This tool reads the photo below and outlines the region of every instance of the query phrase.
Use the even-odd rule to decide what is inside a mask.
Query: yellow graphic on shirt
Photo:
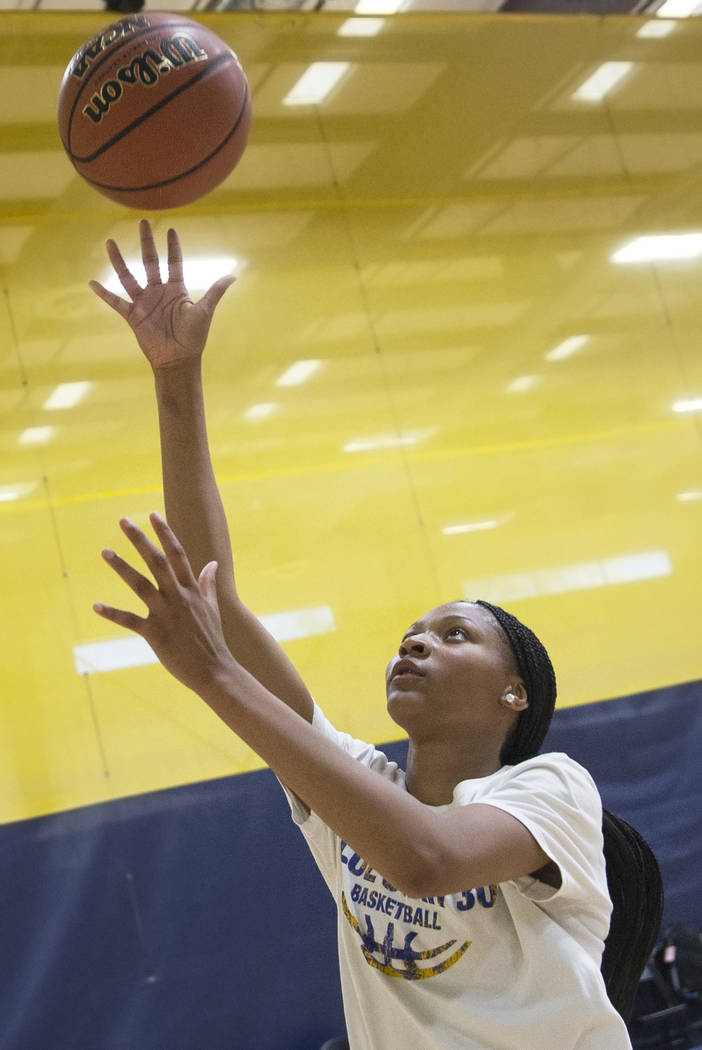
[[[405,935],[403,947],[394,947],[394,923],[389,921],[383,942],[376,941],[371,916],[365,915],[367,930],[363,931],[358,921],[349,909],[345,895],[342,891],[341,903],[344,915],[361,940],[361,949],[366,962],[372,967],[391,977],[409,980],[418,980],[436,976],[446,971],[460,959],[471,945],[472,941],[467,941],[441,962],[431,966],[419,967],[416,961],[435,958],[453,947],[457,943],[454,938],[437,947],[419,952],[414,951],[411,946],[412,942],[417,935],[414,931]],[[393,960],[400,962],[402,967],[393,966]]]

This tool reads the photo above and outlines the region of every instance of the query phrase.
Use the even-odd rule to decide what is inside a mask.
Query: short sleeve
[[[557,864],[561,874],[561,886],[556,890],[529,875],[513,881],[515,886],[529,898],[540,903],[557,898],[592,901],[593,894],[606,893],[606,875],[604,863],[602,829],[602,805],[598,791],[589,773],[567,755],[554,753],[536,757],[510,768],[485,791],[463,801],[490,805],[509,813],[521,822],[531,833],[548,857]],[[457,803],[462,804],[462,785],[458,785],[454,796]]]
[[[384,753],[370,744],[338,731],[326,717],[319,706],[315,703],[312,724],[314,728],[364,765],[395,783],[404,783],[404,773],[395,762],[389,760]],[[310,810],[300,798],[281,783],[291,808],[292,817],[296,824],[303,825],[310,816]]]

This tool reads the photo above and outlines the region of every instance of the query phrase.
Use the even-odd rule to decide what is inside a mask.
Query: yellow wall
[[[213,451],[234,538],[241,592],[258,614],[329,606],[336,629],[286,644],[316,697],[341,728],[379,741],[399,736],[384,710],[383,668],[407,625],[430,606],[462,595],[500,600],[541,634],[559,671],[561,705],[578,704],[701,676],[699,600],[702,475],[699,412],[674,412],[675,401],[702,396],[700,260],[616,264],[612,254],[639,235],[702,232],[702,23],[680,20],[664,38],[642,37],[648,22],[634,18],[397,15],[374,37],[341,36],[342,16],[203,16],[238,53],[252,84],[255,116],[250,144],[240,166],[220,188],[189,208],[152,215],[161,247],[169,224],[179,228],[186,255],[229,254],[240,260],[240,279],[218,310],[205,366]],[[157,665],[79,676],[72,647],[120,635],[90,611],[94,599],[125,603],[125,591],[99,560],[100,547],[121,544],[116,519],[126,513],[140,523],[162,502],[151,374],[126,329],[86,288],[89,278],[106,278],[105,237],[112,236],[133,256],[139,215],[102,198],[76,175],[61,148],[55,126],[56,94],[67,59],[109,19],[96,15],[3,15],[0,42],[0,262],[5,293],[0,310],[0,533],[2,537],[3,650],[0,719],[0,820],[13,819],[257,767],[260,762]],[[349,61],[349,73],[320,106],[286,107],[281,101],[310,61]],[[603,101],[582,102],[573,93],[603,62],[633,62],[627,75]],[[76,408],[51,411],[43,405],[58,383],[92,384]],[[296,360],[323,362],[304,384],[280,388],[275,381]],[[589,340],[570,357],[551,361],[545,355],[576,334]],[[55,428],[42,445],[19,442],[28,427]],[[252,423],[244,413],[260,402],[276,404],[274,415]],[[370,438],[379,446],[348,452],[344,446]]]

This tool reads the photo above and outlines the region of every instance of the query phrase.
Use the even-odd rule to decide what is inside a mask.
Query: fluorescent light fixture
[[[78,674],[99,673],[153,664],[158,662],[156,655],[143,638],[126,636],[73,646],[74,665]],[[336,631],[333,611],[328,605],[280,612],[260,617],[262,623],[279,643]]]
[[[352,18],[346,20],[340,27],[338,31],[338,35],[348,37],[368,37],[377,35],[381,30],[384,24],[384,18]]]
[[[354,9],[355,13],[361,15],[390,15],[399,11],[404,5],[405,0],[358,0]]]
[[[614,61],[604,63],[578,88],[573,97],[585,101],[601,101],[633,68],[634,62]]]
[[[461,523],[443,527],[441,532],[445,535],[455,535],[490,530],[498,527],[513,516],[509,514],[496,519],[490,519],[479,521]]]
[[[316,62],[311,64],[283,100],[284,105],[302,105],[322,102],[349,69],[351,63],[345,62]]]
[[[55,432],[55,428],[51,426],[38,426],[25,429],[19,436],[19,444],[27,446],[45,444],[51,440]]]
[[[552,595],[664,577],[673,572],[669,554],[661,549],[594,561],[571,564],[566,566],[474,579],[463,584],[464,597],[469,600],[480,598],[496,603],[519,600],[545,595]]]
[[[354,439],[343,446],[343,451],[352,453],[397,448],[410,447],[417,444],[435,432],[436,428],[432,427],[409,432],[405,432],[398,434],[387,434]]]
[[[588,335],[577,335],[568,338],[560,343],[548,353],[545,356],[547,360],[552,361],[561,360],[571,356],[587,344],[590,338]]]
[[[43,405],[44,409],[52,410],[63,409],[73,407],[82,400],[92,385],[90,381],[66,383],[58,385]]]
[[[674,402],[672,407],[674,412],[678,413],[682,413],[702,411],[702,397],[685,399]]]
[[[248,421],[260,421],[270,417],[276,410],[278,406],[274,403],[258,403],[249,407],[244,415],[244,419]]]
[[[183,266],[184,283],[190,292],[199,291],[205,291],[219,278],[243,269],[242,261],[230,256],[204,256],[185,259]],[[141,260],[133,258],[126,260],[128,268],[141,286],[145,286],[147,281],[146,274]],[[102,283],[109,290],[124,297],[125,291],[115,273],[111,272]]]
[[[534,388],[540,381],[540,377],[532,375],[525,375],[514,379],[506,388],[506,393],[521,393],[526,392]]]
[[[654,13],[657,20],[652,20],[643,24],[635,35],[640,38],[664,38],[674,31],[676,24],[672,19],[667,21],[662,18],[659,19],[660,10]]]
[[[73,646],[74,665],[78,674],[84,674],[110,671],[151,664],[159,662],[156,655],[148,644],[142,637],[127,637],[112,639]]]
[[[270,614],[258,618],[279,643],[332,632],[336,630],[333,611],[330,606],[325,605]]]
[[[677,495],[677,500],[681,502],[690,502],[702,500],[702,490],[691,490],[682,492]]]
[[[11,502],[22,498],[34,490],[37,486],[37,482],[29,482],[25,483],[17,483],[10,485],[0,486],[0,503]]]
[[[682,18],[696,13],[701,5],[699,0],[666,0],[655,12],[655,17],[668,18]]]
[[[276,380],[276,386],[290,386],[299,385],[303,383],[319,370],[322,364],[321,360],[301,360],[294,363]]]
[[[638,237],[626,243],[612,255],[611,261],[617,263],[632,263],[692,259],[702,255],[702,233],[647,235]]]

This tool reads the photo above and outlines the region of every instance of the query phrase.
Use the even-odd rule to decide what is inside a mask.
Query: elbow
[[[396,878],[391,880],[396,889],[409,898],[419,900],[425,897],[434,896],[441,892],[437,887],[441,884],[441,866],[437,855],[429,849],[422,850],[415,847],[403,859],[396,874]]]

